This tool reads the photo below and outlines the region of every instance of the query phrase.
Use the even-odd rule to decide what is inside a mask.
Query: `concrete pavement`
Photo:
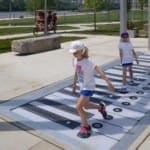
[[[0,80],[0,102],[2,103],[9,100],[13,98],[46,86],[51,85],[70,77],[73,75],[72,62],[72,55],[68,52],[70,41],[62,44],[60,49],[53,51],[46,52],[37,54],[23,56],[19,56],[12,52],[3,54],[0,55],[0,73],[1,71]],[[27,129],[18,123],[5,116],[0,115],[0,127],[1,131],[0,138],[0,149],[3,150],[42,150],[54,150],[69,149],[63,144],[50,137],[46,137],[30,129]],[[86,36],[87,38],[82,40],[86,44],[89,49],[90,56],[95,62],[101,66],[119,58],[117,44],[118,46],[119,38],[118,36],[88,35],[82,35],[78,34],[77,36]],[[149,136],[150,128],[147,128],[139,138],[131,145],[131,149],[137,149],[146,150],[149,145]],[[136,51],[147,52],[147,39],[139,38],[131,39]],[[64,36],[66,34],[61,34]]]

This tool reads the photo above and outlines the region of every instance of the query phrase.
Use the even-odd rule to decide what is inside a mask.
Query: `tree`
[[[143,15],[144,11],[143,11],[145,6],[148,6],[148,0],[138,0],[140,7],[141,11],[140,15],[141,13],[141,22],[142,24],[144,20]]]
[[[145,7],[148,3],[148,0],[138,0],[140,5],[141,10],[145,9],[144,8],[144,5]]]
[[[104,9],[107,11],[107,18],[109,21],[110,11],[111,10],[112,10],[114,6],[114,1],[110,0],[103,0],[102,7]]]
[[[15,11],[13,10],[17,11],[21,11],[25,10],[25,5],[24,0],[0,0],[0,11],[9,11],[10,7],[9,9],[10,5],[11,2],[12,10]]]
[[[25,4],[24,0],[11,0],[12,4],[12,10],[18,11],[22,11],[25,10]]]
[[[30,11],[35,11],[35,9],[41,9],[42,1],[40,0],[27,0],[25,1],[26,9]]]
[[[101,5],[103,1],[104,0],[84,0],[84,6],[90,10],[92,10],[94,14],[94,31],[96,31],[96,12],[99,8],[100,10]]]
[[[77,3],[70,0],[55,0],[56,2],[55,1],[56,5],[55,5],[57,10],[73,10],[78,8],[78,4],[75,4]]]
[[[27,10],[33,11],[37,9],[44,9],[44,0],[25,0],[25,2]],[[50,9],[56,9],[56,5],[58,0],[47,0],[47,8]]]
[[[11,0],[0,0],[0,11],[9,11],[9,1]]]

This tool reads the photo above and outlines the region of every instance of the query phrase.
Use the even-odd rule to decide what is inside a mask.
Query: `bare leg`
[[[101,105],[98,105],[89,101],[85,104],[84,108],[87,109],[101,109],[102,108]]]
[[[81,96],[80,96],[77,102],[77,103],[76,107],[79,114],[81,118],[82,124],[84,126],[88,126],[87,118],[86,111],[85,113],[84,108],[87,109],[99,109],[99,110],[103,107],[100,105],[98,105],[89,101],[89,97]]]
[[[54,33],[56,33],[56,26],[55,24],[53,29]]]
[[[102,115],[105,120],[107,116],[107,113],[105,109],[105,104],[103,102],[98,105],[98,104],[93,103],[89,101],[87,101],[87,104],[86,102],[84,108],[87,109],[97,109]]]
[[[132,67],[133,66],[129,67],[129,73],[131,81],[133,80],[133,74]]]
[[[86,106],[89,101],[89,97],[81,96],[80,96],[77,102],[77,103],[76,107],[79,114],[80,115],[83,126],[88,126],[87,117],[86,112],[84,110],[85,105]]]
[[[123,85],[126,85],[126,80],[127,72],[127,68],[125,67],[123,67]]]

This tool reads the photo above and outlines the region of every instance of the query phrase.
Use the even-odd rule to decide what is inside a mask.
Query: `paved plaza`
[[[89,35],[79,35],[70,34],[70,36],[82,36],[87,38],[81,40],[89,47],[89,53],[93,61],[99,65],[105,72],[115,87],[115,92],[111,93],[107,90],[106,83],[99,77],[95,75],[96,85],[96,91],[91,100],[96,103],[103,101],[107,104],[107,110],[110,117],[106,120],[102,119],[102,117],[96,110],[88,110],[88,115],[90,123],[92,127],[92,135],[87,139],[81,139],[76,136],[80,126],[80,118],[75,108],[76,100],[79,94],[77,90],[76,94],[71,94],[72,77],[73,73],[72,62],[72,56],[68,51],[71,42],[62,43],[60,49],[31,55],[20,56],[12,52],[3,54],[0,55],[0,70],[1,74],[0,79],[0,121],[1,119],[0,126],[1,131],[0,138],[0,150],[63,150],[61,149],[69,150],[98,150],[102,149],[106,150],[115,149],[113,150],[139,149],[148,150],[150,137],[150,98],[150,53],[147,49],[147,39],[141,38],[135,38],[131,39],[139,58],[140,65],[138,67],[135,63],[133,69],[134,69],[135,85],[127,85],[127,90],[119,90],[122,88],[121,77],[121,65],[120,67],[118,48],[119,36]],[[60,34],[65,36],[67,34]]]

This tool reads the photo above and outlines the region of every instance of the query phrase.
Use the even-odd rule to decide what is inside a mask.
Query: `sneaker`
[[[127,87],[126,83],[124,86],[124,83],[121,87],[122,89],[126,89]]]
[[[128,85],[133,86],[138,86],[140,84],[138,83],[137,83],[132,80],[129,82],[128,81]]]
[[[91,127],[90,126],[86,127],[85,126],[81,126],[79,133],[77,135],[81,138],[88,138],[91,134]]]
[[[131,80],[127,83],[130,84],[134,84],[134,82],[135,81]]]
[[[101,105],[101,109],[98,110],[102,115],[105,120],[107,118],[107,114],[105,106],[105,104],[106,103],[102,102],[98,105]]]

